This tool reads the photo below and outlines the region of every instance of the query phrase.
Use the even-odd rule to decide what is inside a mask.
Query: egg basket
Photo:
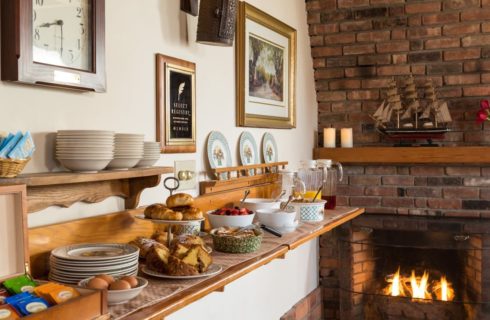
[[[257,251],[260,247],[262,242],[263,232],[259,229],[253,229],[256,236],[242,237],[235,237],[232,235],[216,235],[215,233],[218,229],[213,229],[210,233],[213,239],[213,246],[216,251],[224,252],[229,253],[249,253]]]
[[[26,165],[30,160],[30,158],[24,159],[2,159],[4,158],[0,159],[0,178],[13,178],[15,177],[24,169]]]

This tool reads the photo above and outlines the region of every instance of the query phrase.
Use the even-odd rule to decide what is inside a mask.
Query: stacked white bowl
[[[143,157],[138,163],[135,167],[150,167],[154,165],[160,158],[160,143],[158,142],[144,142],[144,152]]]
[[[143,157],[144,149],[144,134],[115,133],[115,148],[114,159],[109,163],[108,168],[111,169],[126,169],[134,167]]]
[[[95,172],[104,169],[114,157],[114,132],[101,130],[61,130],[57,132],[56,143],[56,157],[61,164],[67,169],[79,172]]]

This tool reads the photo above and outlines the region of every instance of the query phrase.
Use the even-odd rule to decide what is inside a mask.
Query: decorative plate
[[[215,264],[211,264],[206,272],[197,275],[181,276],[174,276],[161,273],[154,271],[150,269],[145,266],[142,268],[142,272],[148,275],[161,278],[172,279],[190,279],[206,277],[217,274],[222,271],[222,266],[220,265]]]
[[[57,248],[52,251],[52,255],[59,258],[73,260],[110,260],[138,254],[139,250],[137,247],[128,244],[106,243],[97,243],[93,244],[87,244],[71,245]]]
[[[249,132],[245,131],[241,135],[239,141],[239,150],[240,158],[242,165],[251,165],[260,163],[258,150],[256,142],[253,136]],[[253,174],[253,170],[249,170],[250,174]]]
[[[232,164],[231,152],[227,141],[224,135],[217,131],[213,131],[208,135],[207,148],[207,153],[209,162],[211,168],[215,168],[230,167]],[[221,179],[226,179],[226,173],[221,174]]]
[[[264,160],[265,163],[269,163],[278,162],[278,150],[276,142],[272,134],[271,134],[267,132],[263,134],[262,145],[262,153]]]
[[[135,215],[136,218],[148,221],[150,221],[156,224],[160,224],[179,225],[200,225],[201,221],[205,221],[205,218],[198,219],[194,220],[168,220],[154,219],[146,218],[143,213],[139,215]]]

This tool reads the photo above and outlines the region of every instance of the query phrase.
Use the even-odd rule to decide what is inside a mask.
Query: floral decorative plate
[[[278,150],[276,142],[272,134],[271,134],[267,132],[263,134],[262,143],[262,153],[265,163],[269,163],[278,162]]]
[[[256,142],[253,136],[248,132],[246,131],[241,134],[239,142],[239,148],[240,158],[242,165],[251,165],[260,163],[258,150]],[[251,175],[252,174],[253,170],[250,170]]]
[[[56,257],[59,258],[71,260],[108,260],[121,259],[126,257],[138,255],[139,249],[129,244],[105,243],[94,243],[92,244],[82,244],[65,246],[54,249],[51,254]]]
[[[222,266],[220,265],[215,264],[211,264],[206,272],[201,273],[201,274],[185,276],[174,276],[161,273],[152,270],[145,266],[142,268],[142,272],[148,275],[161,278],[172,279],[191,279],[205,277],[217,274],[222,271]]]
[[[227,141],[224,135],[217,131],[213,131],[208,135],[207,148],[207,153],[209,162],[211,168],[215,168],[230,167],[232,164],[231,152]],[[221,174],[221,179],[227,179],[226,173]]]

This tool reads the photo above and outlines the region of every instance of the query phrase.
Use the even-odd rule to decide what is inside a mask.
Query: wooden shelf
[[[161,175],[172,173],[173,167],[151,167],[149,168],[137,168],[126,170],[112,170],[102,171],[95,173],[82,173],[64,172],[42,173],[19,175],[18,177],[10,179],[0,179],[0,184],[27,184],[28,213],[35,212],[46,208],[50,206],[55,206],[68,207],[77,202],[81,201],[91,203],[99,202],[111,196],[119,196],[125,198],[125,209],[131,209],[136,208],[141,192],[146,188],[155,187],[160,183]]]
[[[370,147],[348,148],[318,148],[314,149],[314,159],[330,159],[341,162],[343,164],[472,164],[476,165],[481,164],[490,164],[490,147],[476,146],[463,146],[459,147]]]

